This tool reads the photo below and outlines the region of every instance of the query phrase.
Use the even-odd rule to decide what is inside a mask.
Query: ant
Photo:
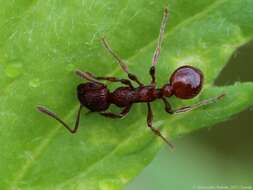
[[[51,117],[59,122],[71,133],[76,133],[79,125],[81,109],[84,107],[88,108],[92,112],[98,112],[100,115],[111,118],[121,118],[127,115],[134,103],[146,102],[148,111],[147,118],[147,125],[154,133],[156,135],[163,139],[169,146],[173,148],[173,146],[160,132],[160,131],[152,126],[153,115],[150,103],[157,99],[161,99],[164,103],[166,112],[172,114],[190,111],[199,107],[213,103],[224,97],[224,94],[205,100],[190,106],[186,106],[173,110],[166,98],[167,97],[176,96],[177,98],[184,99],[191,99],[198,95],[202,88],[203,78],[204,78],[202,72],[196,68],[188,65],[182,66],[175,70],[170,79],[170,82],[166,84],[161,88],[156,88],[156,67],[160,53],[164,35],[164,33],[168,18],[168,8],[165,8],[160,30],[159,38],[157,44],[152,60],[152,65],[149,71],[151,78],[150,84],[145,85],[139,80],[137,76],[129,72],[127,65],[112,49],[106,39],[102,37],[102,43],[105,48],[116,60],[119,64],[121,68],[127,75],[129,79],[121,79],[114,77],[97,77],[90,73],[76,70],[76,74],[89,82],[79,84],[77,88],[77,96],[80,102],[80,106],[77,113],[75,125],[73,129],[71,128],[61,119],[54,113],[42,106],[37,106],[37,110]],[[122,83],[125,86],[117,88],[114,92],[109,92],[107,86],[100,81],[105,81]],[[120,113],[114,113],[106,111],[109,107],[111,103],[123,109]],[[132,82],[135,82],[138,86],[137,88],[133,86]]]

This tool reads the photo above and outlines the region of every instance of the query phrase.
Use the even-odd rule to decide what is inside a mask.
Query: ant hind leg
[[[165,98],[162,98],[163,102],[164,100],[165,106],[165,111],[170,114],[175,114],[187,112],[194,110],[203,106],[204,106],[215,103],[223,98],[224,98],[225,94],[221,94],[221,95],[204,100],[201,101],[195,104],[189,106],[185,106],[178,108],[174,110],[172,109],[170,105]]]
[[[161,138],[172,148],[174,148],[173,144],[172,144],[161,134],[159,130],[154,128],[152,124],[153,122],[153,115],[150,103],[147,103],[148,111],[147,120],[147,124],[149,128],[153,131],[153,133]]]
[[[157,65],[159,56],[160,56],[161,47],[164,39],[165,28],[168,20],[169,14],[168,8],[166,8],[165,7],[164,12],[163,18],[161,23],[159,36],[157,44],[152,60],[152,65],[149,72],[151,76],[152,80],[151,79],[151,84],[155,84],[156,82],[156,77],[155,75],[156,71],[155,66]]]

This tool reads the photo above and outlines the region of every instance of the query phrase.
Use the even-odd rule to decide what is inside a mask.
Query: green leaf
[[[196,66],[204,72],[205,78],[204,89],[199,97],[191,101],[181,101],[171,98],[173,107],[190,104],[226,92],[226,96],[222,101],[191,112],[173,116],[166,114],[163,110],[163,105],[159,102],[154,102],[155,126],[161,128],[163,133],[169,137],[175,138],[199,128],[207,127],[225,120],[253,104],[253,83],[237,83],[231,86],[219,87],[212,86],[214,81],[234,51],[240,46],[248,42],[253,36],[253,0],[198,0],[191,2],[187,0],[174,0],[154,2],[142,0],[116,1],[110,0],[104,1],[58,0],[32,1],[28,0],[10,1],[0,0],[0,83],[1,87],[0,122],[0,177],[0,187],[4,190],[23,189],[27,190],[62,189],[88,189],[95,190],[120,189],[135,176],[149,163],[164,144],[161,140],[154,136],[146,126],[146,105],[135,105],[128,117],[121,120],[111,120],[100,116],[96,114],[82,115],[80,129],[77,134],[71,135],[61,126],[53,120],[46,117],[35,110],[36,105],[41,104],[48,106],[57,113],[69,123],[73,122],[78,104],[75,95],[76,85],[82,81],[74,75],[73,71],[77,68],[88,71],[100,76],[107,75],[126,77],[112,59],[100,45],[99,40],[102,35],[106,35],[112,45],[129,63],[130,70],[139,76],[143,82],[148,83],[150,79],[148,71],[157,38],[164,5],[169,3],[170,15],[170,20],[157,69],[159,85],[164,84],[172,72],[178,67],[185,64]]]

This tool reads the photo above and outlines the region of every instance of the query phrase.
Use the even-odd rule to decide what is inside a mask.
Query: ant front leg
[[[123,71],[127,74],[129,79],[135,82],[140,86],[144,86],[144,84],[140,82],[136,75],[133,74],[129,72],[127,64],[113,51],[108,42],[105,38],[104,36],[102,39],[102,43],[106,50],[116,59],[120,66]]]
[[[121,118],[125,116],[129,113],[131,106],[132,105],[130,105],[126,107],[119,113],[105,112],[100,112],[100,114],[106,117],[113,118],[113,119],[117,118]]]
[[[177,109],[173,110],[170,105],[165,98],[162,98],[163,102],[164,100],[165,106],[165,110],[167,113],[174,114],[188,112],[201,107],[204,106],[215,103],[223,98],[224,98],[225,94],[221,94],[221,95],[201,101],[195,104],[188,106],[184,106]]]
[[[76,70],[76,74],[81,77],[92,82],[98,83],[101,84],[103,84],[98,81],[103,80],[111,82],[119,82],[130,87],[131,89],[135,89],[134,88],[130,80],[126,79],[121,79],[114,77],[96,77],[90,73],[89,72],[85,72],[78,70]]]
[[[147,119],[147,123],[148,127],[152,130],[153,133],[161,138],[172,148],[174,148],[173,144],[172,144],[161,134],[159,130],[154,128],[153,125],[153,115],[150,103],[147,103],[148,111]]]
[[[151,76],[152,80],[151,79],[151,84],[155,84],[156,82],[156,77],[155,75],[156,71],[155,66],[157,65],[159,56],[160,56],[161,47],[164,39],[164,35],[165,29],[168,19],[169,14],[168,12],[168,8],[165,8],[164,11],[164,13],[160,28],[159,38],[158,39],[157,46],[154,53],[152,60],[152,65],[149,72]]]
[[[81,111],[82,107],[82,106],[81,104],[78,110],[76,118],[75,127],[72,129],[61,119],[54,113],[50,111],[46,108],[42,106],[37,106],[38,111],[47,115],[51,117],[59,122],[71,133],[76,133],[77,130],[79,126],[80,116]]]

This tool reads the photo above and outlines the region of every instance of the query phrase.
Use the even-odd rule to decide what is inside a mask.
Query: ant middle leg
[[[131,106],[132,105],[130,105],[126,107],[119,113],[105,112],[100,112],[101,115],[107,117],[115,119],[116,118],[121,118],[125,116],[129,113]]]
[[[103,80],[111,82],[119,82],[128,86],[132,89],[134,88],[130,80],[126,79],[121,79],[114,77],[97,77],[92,74],[88,72],[84,72],[79,70],[76,70],[76,74],[81,77],[89,81],[101,84],[103,84],[99,81]]]
[[[179,113],[188,112],[201,107],[204,106],[215,103],[223,98],[224,98],[225,94],[221,94],[221,95],[204,100],[197,103],[189,106],[185,106],[178,108],[174,110],[171,107],[169,103],[165,98],[162,98],[162,99],[165,104],[165,111],[170,114],[175,114]]]
[[[152,79],[151,82],[151,84],[155,84],[156,82],[156,75],[155,77],[156,71],[155,66],[157,65],[159,56],[160,56],[161,48],[164,38],[165,28],[168,20],[169,14],[168,8],[166,8],[165,7],[164,12],[163,18],[161,23],[159,36],[157,44],[152,60],[152,65],[149,71],[150,74]]]
[[[140,86],[144,86],[144,84],[140,82],[136,75],[133,74],[129,72],[127,64],[113,51],[108,42],[105,38],[104,36],[102,39],[102,43],[106,50],[116,59],[120,66],[123,71],[127,74],[129,79],[135,82]]]
[[[79,126],[80,116],[81,111],[82,107],[82,105],[80,105],[80,106],[77,113],[75,125],[73,129],[68,126],[63,120],[58,117],[60,116],[58,116],[54,113],[50,111],[46,108],[42,106],[37,106],[37,109],[38,111],[47,115],[58,121],[60,123],[71,133],[76,133]]]
[[[148,127],[152,130],[153,133],[161,138],[172,148],[174,148],[173,144],[172,144],[161,134],[159,130],[154,128],[152,122],[153,124],[153,115],[150,103],[147,103],[148,111],[147,119],[147,123]]]

